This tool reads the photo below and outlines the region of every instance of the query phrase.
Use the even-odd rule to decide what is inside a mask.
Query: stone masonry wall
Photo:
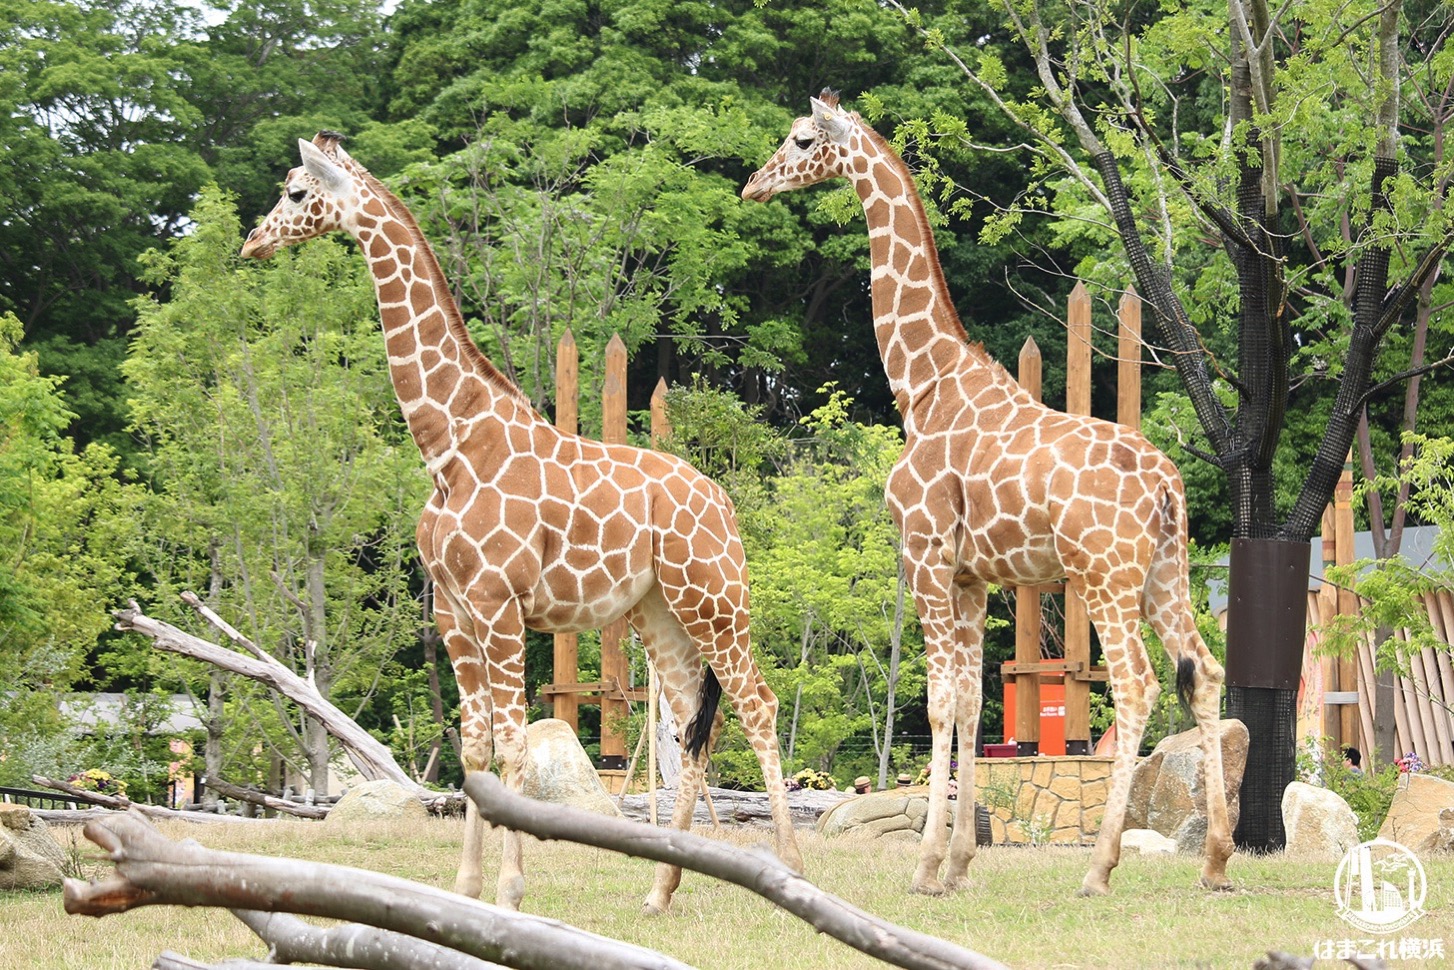
[[[1094,843],[1104,811],[1112,762],[1112,758],[1041,756],[1021,758],[978,758],[975,762],[977,800],[990,811],[993,843]]]

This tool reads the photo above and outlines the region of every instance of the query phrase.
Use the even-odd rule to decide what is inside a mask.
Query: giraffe
[[[525,760],[524,630],[554,632],[592,630],[624,615],[641,637],[677,723],[685,728],[680,792],[696,793],[722,716],[717,701],[724,690],[734,705],[763,772],[781,860],[802,871],[786,796],[776,736],[777,701],[748,649],[748,576],[732,503],[721,487],[675,456],[623,445],[609,445],[555,429],[473,343],[429,243],[402,202],[342,149],[338,133],[320,132],[311,143],[299,138],[302,165],[288,172],[280,201],[247,238],[240,255],[264,260],[283,247],[337,230],[352,236],[363,251],[374,281],[393,387],[434,487],[416,529],[422,562],[434,585],[434,615],[460,686],[462,758],[466,772],[486,771],[497,757],[504,784],[519,792]],[[480,895],[484,821],[470,802],[456,891]],[[497,885],[497,904],[517,910],[525,892],[519,834],[506,830]],[[680,881],[680,867],[660,864],[644,904],[646,912],[665,912]],[[678,797],[671,824],[689,828],[695,797]]]
[[[870,240],[872,301],[876,342],[904,425],[905,447],[886,484],[886,498],[901,533],[904,564],[924,632],[932,745],[929,808],[911,891],[935,894],[964,885],[975,847],[972,819],[974,742],[981,706],[982,645],[988,583],[1032,587],[1064,578],[1082,596],[1102,643],[1115,704],[1116,746],[1104,817],[1080,895],[1105,894],[1117,862],[1131,778],[1143,730],[1160,688],[1142,638],[1141,620],[1149,621],[1175,663],[1178,694],[1194,714],[1200,732],[1208,819],[1201,883],[1210,888],[1227,888],[1226,863],[1233,850],[1222,777],[1218,722],[1222,671],[1195,629],[1189,597],[1184,489],[1177,468],[1139,433],[1106,421],[1056,412],[1035,401],[979,344],[971,344],[949,298],[931,230],[909,169],[881,136],[826,91],[811,101],[812,115],[796,119],[781,149],[745,184],[742,198],[758,201],[832,178],[847,178],[863,202]],[[946,834],[951,743],[957,728],[961,778],[951,835]]]

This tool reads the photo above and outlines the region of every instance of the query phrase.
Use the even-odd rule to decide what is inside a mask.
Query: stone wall
[[[990,811],[993,843],[1095,843],[1104,810],[1112,763],[1112,758],[1077,756],[1040,756],[1021,758],[979,758],[975,762],[977,800]]]

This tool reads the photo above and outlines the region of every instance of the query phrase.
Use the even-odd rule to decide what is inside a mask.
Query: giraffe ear
[[[299,148],[305,170],[319,180],[330,191],[339,191],[348,183],[348,177],[345,171],[316,146],[310,142],[299,138]]]
[[[846,114],[836,107],[832,106],[817,98],[811,98],[814,122],[819,126],[832,141],[838,144],[843,144],[848,138],[851,128],[851,124]]]

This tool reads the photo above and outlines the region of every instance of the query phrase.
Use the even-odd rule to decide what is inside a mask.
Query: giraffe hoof
[[[641,916],[650,917],[664,916],[667,911],[666,907],[661,906],[649,899],[644,901],[641,910]]]
[[[1219,875],[1211,876],[1203,874],[1199,881],[1201,886],[1209,890],[1220,892],[1230,892],[1235,890],[1235,884],[1224,875]]]
[[[1076,897],[1085,898],[1107,896],[1111,892],[1109,884],[1105,882],[1093,883],[1088,880],[1076,892]]]
[[[932,896],[940,896],[945,895],[947,891],[945,885],[936,878],[912,881],[909,892],[916,894]]]

